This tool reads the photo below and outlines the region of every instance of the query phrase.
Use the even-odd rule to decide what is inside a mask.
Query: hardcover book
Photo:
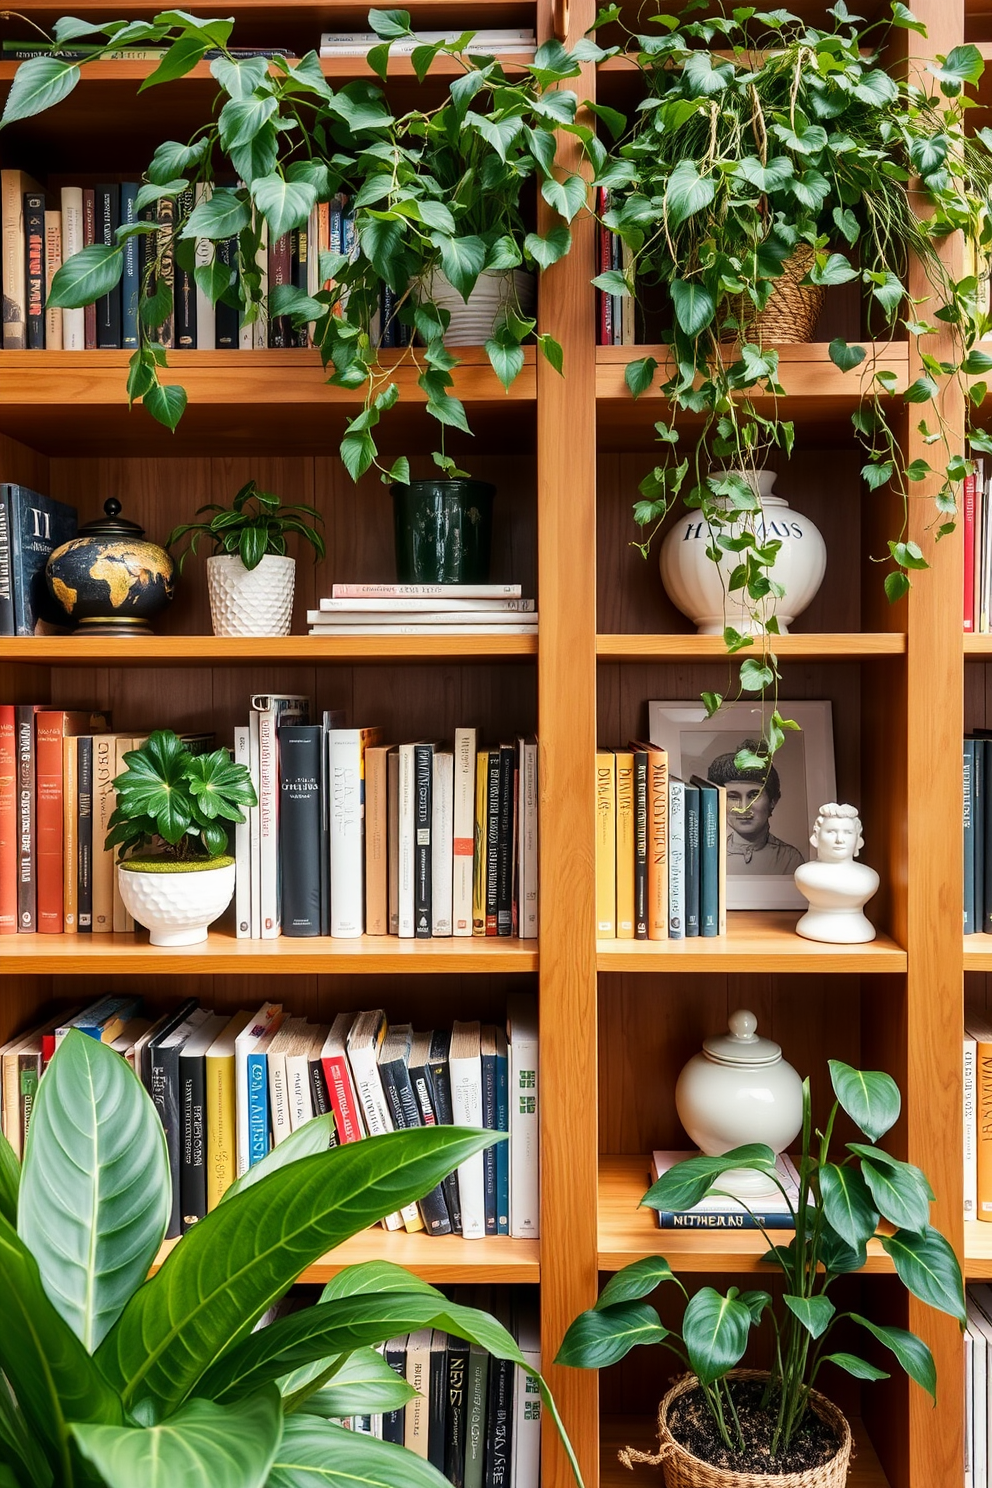
[[[28,349],[45,349],[45,197],[43,193],[27,192],[24,201],[26,312],[26,336]]]
[[[290,937],[317,937],[320,933],[320,800],[322,727],[306,725],[283,725],[278,730],[278,774],[280,807],[279,854],[281,873],[281,922],[283,935]]]
[[[45,566],[48,558],[55,549],[77,534],[77,514],[74,508],[16,484],[1,483],[0,488],[0,505],[5,508],[4,518],[0,518],[0,543],[6,529],[9,545],[7,558],[10,570],[13,605],[13,630],[5,633],[21,636],[65,632],[71,628],[65,613],[49,593],[45,577]],[[0,553],[0,570],[5,561]]]
[[[794,1211],[799,1199],[799,1175],[789,1156],[781,1153],[776,1160],[776,1170],[792,1207],[792,1211],[781,1195],[767,1200],[761,1209],[722,1195],[712,1195],[686,1210],[656,1210],[659,1229],[794,1229]],[[679,1162],[698,1154],[692,1152],[656,1151],[652,1154],[651,1178],[653,1182]]]

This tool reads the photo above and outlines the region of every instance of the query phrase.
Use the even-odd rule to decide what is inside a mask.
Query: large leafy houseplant
[[[718,1156],[697,1156],[671,1167],[646,1193],[641,1204],[657,1209],[684,1209],[721,1190],[720,1177],[731,1169],[751,1169],[766,1175],[781,1191],[783,1201],[795,1218],[795,1237],[786,1245],[772,1243],[763,1261],[784,1279],[784,1291],[776,1301],[766,1290],[718,1292],[705,1286],[691,1296],[663,1257],[649,1257],[620,1270],[610,1280],[593,1309],[577,1317],[566,1334],[556,1362],[577,1367],[602,1368],[618,1362],[637,1344],[661,1345],[694,1374],[712,1420],[715,1443],[732,1460],[760,1445],[775,1472],[801,1429],[821,1367],[829,1361],[862,1381],[888,1377],[878,1365],[830,1344],[835,1327],[851,1323],[888,1351],[913,1380],[935,1397],[936,1371],[930,1348],[913,1333],[850,1311],[838,1311],[829,1294],[836,1280],[861,1268],[881,1219],[888,1222],[879,1240],[892,1261],[898,1278],[915,1298],[964,1322],[965,1308],[961,1271],[949,1242],[928,1222],[932,1188],[921,1170],[892,1156],[877,1144],[899,1118],[901,1102],[897,1084],[886,1073],[858,1071],[837,1060],[828,1065],[835,1099],[823,1132],[813,1129],[809,1080],[803,1085],[803,1121],[798,1200],[793,1204],[777,1173],[772,1149],[755,1143]],[[734,1403],[739,1385],[729,1377],[744,1355],[753,1331],[767,1322],[772,1332],[772,1361],[763,1398],[765,1419],[762,1442],[745,1439]],[[669,1282],[687,1297],[680,1332],[667,1329],[645,1297]],[[836,1150],[833,1128],[842,1109],[867,1140],[847,1142],[843,1154]]]
[[[112,782],[117,794],[117,805],[109,820],[106,847],[116,846],[120,857],[158,843],[162,857],[151,861],[174,863],[199,862],[207,867],[227,850],[230,827],[245,820],[244,809],[257,805],[257,797],[246,766],[233,761],[226,748],[195,756],[172,730],[157,730],[138,748],[123,755],[127,769]]]
[[[57,1051],[38,1089],[22,1166],[0,1136],[0,1483],[3,1488],[173,1488],[180,1483],[210,1483],[215,1488],[310,1488],[316,1483],[442,1488],[446,1480],[429,1464],[402,1448],[342,1429],[332,1418],[401,1407],[411,1394],[373,1351],[375,1345],[410,1329],[436,1326],[524,1365],[513,1338],[487,1314],[456,1305],[398,1266],[380,1262],[346,1268],[326,1287],[320,1303],[252,1331],[307,1265],[396,1206],[412,1202],[492,1139],[492,1134],[443,1126],[393,1134],[327,1151],[330,1115],[309,1122],[228,1190],[223,1201],[182,1239],[152,1278],[145,1280],[166,1231],[171,1189],[163,1129],[151,1100],[124,1060],[99,1042],[73,1031]],[[543,1399],[557,1422],[553,1401],[541,1379]]]
[[[451,43],[424,43],[411,53],[418,80],[427,77],[437,56],[453,59],[458,69],[440,103],[394,115],[384,90],[364,80],[334,87],[323,74],[318,56],[236,59],[227,50],[234,22],[166,10],[152,20],[94,24],[68,16],[55,23],[54,47],[82,39],[110,51],[131,43],[166,45],[167,52],[142,89],[184,76],[213,48],[221,52],[209,65],[218,87],[213,113],[188,142],[166,141],[155,150],[136,204],[141,211],[168,197],[176,202],[191,186],[236,177],[241,185],[219,185],[187,215],[180,206],[171,233],[142,222],[118,229],[114,244],[85,248],[62,267],[51,288],[50,306],[75,307],[91,303],[120,281],[126,239],[142,233],[148,248],[140,305],[140,345],[131,359],[127,396],[174,429],[187,402],[183,388],[159,378],[168,358],[156,335],[171,311],[171,290],[159,273],[163,256],[173,252],[214,302],[235,303],[248,323],[257,318],[264,293],[256,261],[265,225],[271,240],[306,224],[314,206],[344,192],[354,212],[355,251],[322,254],[317,293],[280,285],[269,296],[269,313],[314,326],[314,342],[334,385],[364,391],[364,409],[346,427],[340,454],[355,480],[378,461],[374,427],[400,394],[392,375],[395,357],[380,363],[377,322],[383,285],[396,296],[398,317],[423,343],[409,350],[429,412],[442,428],[442,448],[434,457],[443,470],[452,468],[442,451],[445,427],[470,432],[464,407],[451,391],[457,359],[442,343],[450,315],[430,297],[434,274],[443,275],[466,300],[483,270],[544,269],[570,249],[569,222],[586,201],[586,187],[579,175],[555,173],[556,130],[578,130],[598,159],[605,155],[589,128],[575,123],[577,97],[558,84],[579,72],[578,61],[603,55],[592,42],[582,42],[570,57],[556,41],[540,47],[533,61],[507,72],[494,58],[467,54],[471,31]],[[43,55],[17,69],[2,123],[29,118],[62,100],[80,81],[80,65]],[[525,365],[522,344],[537,327],[510,302],[485,347],[497,375],[507,388]],[[369,24],[383,40],[369,54],[370,67],[385,80],[392,42],[412,35],[407,11],[370,11]],[[559,220],[544,234],[528,229],[533,182]],[[536,337],[543,354],[561,371],[561,349],[549,334]],[[219,261],[216,244],[237,239],[237,272]],[[193,264],[197,238],[216,246],[208,262]],[[406,482],[410,473],[403,457],[383,477]]]

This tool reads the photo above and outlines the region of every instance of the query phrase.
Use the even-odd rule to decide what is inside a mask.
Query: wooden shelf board
[[[992,1224],[978,1221],[967,1221],[964,1225],[964,1273],[967,1280],[977,1280],[992,1281]]]
[[[992,635],[965,633],[963,637],[963,652],[965,657],[982,657],[992,661]],[[992,43],[989,48],[992,50]]]
[[[155,71],[158,62],[134,60],[106,60],[82,65],[80,86],[113,83],[141,82]],[[373,80],[378,86],[383,83],[364,57],[320,57],[320,70],[325,77],[343,82],[352,79]],[[462,75],[464,69],[454,57],[439,54],[432,66],[427,82],[436,78],[448,79]],[[411,56],[398,56],[391,57],[386,87],[394,79],[415,83],[416,77]],[[209,62],[201,62],[181,79],[174,79],[171,84],[204,83],[214,92],[218,86],[212,76]],[[12,80],[20,63],[0,60],[0,86]],[[512,55],[502,58],[496,53],[505,71],[518,70],[530,59]],[[272,64],[269,70],[272,76],[284,76],[282,69]],[[300,58],[286,58],[291,64]]]
[[[374,1227],[355,1235],[303,1272],[299,1282],[323,1284],[347,1266],[373,1261],[386,1260],[405,1267],[427,1282],[434,1283],[537,1283],[540,1279],[540,1241],[504,1237],[467,1240],[460,1236],[440,1237],[389,1231]],[[180,1240],[165,1241],[151,1270],[156,1271]]]
[[[656,1420],[646,1417],[604,1417],[600,1427],[600,1488],[637,1488],[640,1483],[657,1488],[659,1481],[659,1468],[636,1463],[632,1471],[620,1464],[617,1453],[624,1447],[630,1445],[646,1452],[656,1449]],[[846,1488],[889,1488],[888,1481],[861,1420],[851,1419],[850,1424],[854,1441],[854,1456]]]
[[[863,973],[904,972],[907,968],[907,954],[882,930],[875,941],[864,945],[840,946],[804,940],[794,933],[799,914],[791,911],[734,911],[728,915],[728,933],[722,937],[659,941],[599,940],[597,946],[598,970],[605,972],[758,972],[762,973],[813,972]],[[988,962],[992,968],[992,951]]]
[[[330,638],[295,635],[283,637],[144,636],[107,638],[90,635],[35,637],[0,640],[0,663],[70,666],[81,664],[105,666],[165,665],[186,667],[194,664],[273,666],[287,664],[339,663],[354,661],[432,661],[465,659],[494,660],[536,657],[537,635],[453,636],[366,636]]]
[[[662,1255],[669,1260],[675,1273],[760,1273],[774,1275],[773,1268],[762,1266],[760,1259],[769,1249],[765,1237],[759,1230],[713,1231],[660,1229],[652,1210],[640,1207],[640,1200],[650,1184],[650,1158],[646,1155],[600,1155],[599,1165],[598,1268],[611,1273],[641,1258]],[[866,1272],[892,1272],[893,1264],[877,1240],[869,1242]],[[777,1243],[787,1244],[793,1232],[770,1232]]]
[[[979,934],[964,935],[964,964],[965,970],[976,971],[992,971],[992,934]]]
[[[728,653],[722,637],[690,634],[599,634],[596,641],[597,656],[603,659],[646,661],[725,659]],[[781,658],[834,658],[853,659],[906,654],[906,636],[902,633],[811,633],[790,635],[770,638],[772,650]],[[759,654],[761,640],[755,637],[755,643],[740,655]]]
[[[0,938],[0,974],[206,974],[230,973],[252,975],[375,973],[393,972],[445,974],[481,972],[530,972],[538,970],[537,942],[505,938],[448,938],[416,941],[389,936],[348,939],[282,937],[272,940],[238,939],[227,933],[211,931],[206,942],[191,947],[163,948],[150,946],[146,933],[104,935],[17,935]]]

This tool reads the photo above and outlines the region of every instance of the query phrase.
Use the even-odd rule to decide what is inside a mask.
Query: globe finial
[[[120,501],[115,498],[108,498],[104,504],[104,510],[106,515],[111,518],[116,518],[120,513],[122,509]]]

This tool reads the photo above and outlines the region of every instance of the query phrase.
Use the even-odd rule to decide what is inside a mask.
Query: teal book
[[[714,785],[698,776],[692,776],[692,783],[699,788],[700,804],[699,855],[700,860],[699,933],[702,937],[716,937],[719,932],[719,860],[720,856],[718,791]]]
[[[508,1063],[506,1033],[497,1027],[495,1064],[496,1082],[496,1130],[509,1133]],[[498,1143],[495,1149],[496,1167],[496,1234],[509,1235],[509,1180],[510,1146],[509,1141]]]
[[[700,791],[697,785],[685,784],[685,938],[698,937],[700,933]]]

